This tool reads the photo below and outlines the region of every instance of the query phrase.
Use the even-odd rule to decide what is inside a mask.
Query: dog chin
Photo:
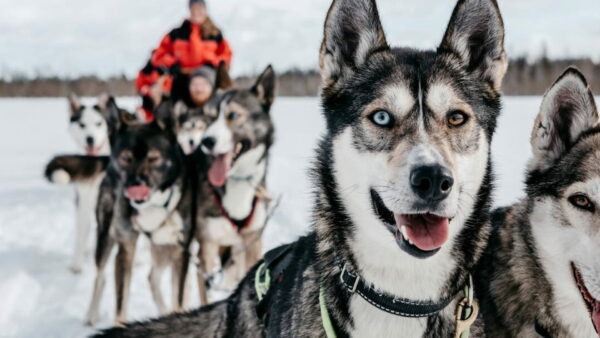
[[[374,212],[383,224],[391,233],[394,237],[398,246],[401,250],[414,257],[420,259],[424,259],[429,258],[437,254],[448,241],[450,234],[450,224],[453,218],[443,213],[436,212],[435,210],[423,210],[413,213],[395,213],[388,209],[379,194],[373,189],[371,189],[371,195],[372,207]]]

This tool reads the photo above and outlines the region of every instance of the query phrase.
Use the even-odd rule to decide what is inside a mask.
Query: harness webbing
[[[258,202],[258,198],[259,197],[255,196],[252,203],[252,208],[250,213],[245,219],[241,220],[237,220],[232,218],[227,211],[223,205],[221,197],[217,191],[213,187],[213,193],[212,195],[214,200],[218,207],[221,214],[234,228],[238,229],[238,232],[244,229],[250,225],[254,217],[256,209]]]

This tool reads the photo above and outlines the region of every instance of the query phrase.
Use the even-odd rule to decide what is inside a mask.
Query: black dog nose
[[[189,145],[192,147],[194,147],[194,140],[189,140]]]
[[[88,146],[93,146],[94,144],[94,140],[91,136],[87,136],[89,137],[86,137],[86,142]]]
[[[410,181],[413,191],[422,199],[429,201],[437,202],[447,198],[451,191],[454,181],[451,172],[445,167],[437,165],[419,167],[413,170],[410,175]]]
[[[212,150],[214,147],[216,143],[216,139],[213,137],[207,137],[202,140],[202,146],[206,148],[208,150]]]

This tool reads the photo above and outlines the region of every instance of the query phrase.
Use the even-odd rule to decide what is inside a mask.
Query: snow
[[[73,275],[68,269],[74,244],[74,193],[71,187],[54,186],[46,182],[42,174],[46,162],[56,154],[73,153],[77,150],[67,131],[67,110],[66,99],[0,99],[0,154],[3,159],[0,169],[0,297],[0,336],[5,337],[82,337],[95,331],[83,325],[84,318],[91,296],[95,272],[91,250],[81,275]],[[269,174],[269,189],[275,197],[281,196],[282,200],[265,232],[264,238],[266,249],[291,240],[308,231],[310,222],[311,188],[307,173],[312,161],[315,145],[324,129],[317,98],[278,98],[272,112],[277,130],[276,142],[272,153]],[[524,169],[529,155],[529,132],[541,101],[539,97],[511,97],[505,99],[505,107],[493,145],[494,160],[497,174],[496,205],[505,205],[522,196],[522,181]],[[148,288],[149,257],[146,243],[142,243],[135,263],[128,317],[133,320],[158,315]],[[112,265],[109,261],[106,273],[108,278],[102,305],[100,328],[110,326],[114,316],[114,285],[112,275]],[[120,99],[119,103],[132,107],[136,103],[133,99]],[[166,300],[169,290],[166,279],[163,285]]]

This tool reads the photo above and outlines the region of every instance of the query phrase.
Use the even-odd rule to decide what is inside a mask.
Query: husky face
[[[174,184],[182,170],[181,155],[173,128],[174,121],[170,113],[172,109],[159,109],[155,113],[155,120],[148,124],[130,124],[122,122],[116,135],[112,155],[112,163],[119,175],[123,186],[123,194],[133,203],[141,204],[148,201],[154,192],[164,191]]]
[[[495,1],[459,1],[438,52],[424,52],[407,49],[390,49],[387,44],[374,0],[334,1],[327,18],[320,59],[324,85],[322,96],[329,135],[324,145],[334,158],[333,172],[339,194],[356,230],[353,238],[356,256],[369,256],[376,250],[394,261],[428,259],[443,251],[446,258],[477,203],[479,191],[489,171],[489,147],[500,107],[498,90],[506,68],[506,58],[503,47],[503,24]]]
[[[556,311],[575,337],[595,336],[600,327],[600,226],[600,131],[597,127],[598,115],[593,96],[582,73],[571,67],[562,75],[545,95],[531,138],[534,156],[529,168],[527,183],[528,195],[533,205],[531,220],[534,235],[541,259],[553,285]]]
[[[110,148],[106,115],[107,108],[110,98],[105,95],[101,96],[97,105],[91,106],[82,105],[80,100],[74,93],[68,97],[70,109],[70,123],[69,130],[76,143],[84,150],[87,155],[96,156],[109,154]]]
[[[174,106],[175,120],[175,130],[178,142],[185,155],[190,155],[199,147],[205,132],[209,123],[213,120],[204,114],[202,109],[196,108],[190,108],[184,103],[181,101]]]
[[[274,129],[270,114],[270,110],[275,94],[275,74],[270,65],[259,77],[254,86],[248,89],[233,89],[216,93],[205,107],[205,113],[214,120],[207,130],[202,142],[202,150],[208,155],[214,158],[212,165],[209,171],[209,182],[216,187],[224,186],[229,174],[235,170],[235,166],[243,156],[259,148],[263,151],[258,156],[258,161],[265,158],[267,150],[272,143]]]

